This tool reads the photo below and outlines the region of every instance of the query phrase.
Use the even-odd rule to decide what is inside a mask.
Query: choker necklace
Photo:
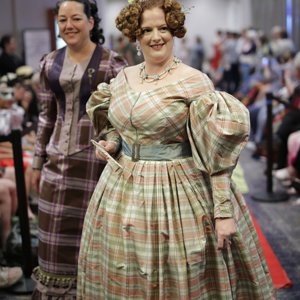
[[[170,72],[172,70],[176,68],[179,63],[180,65],[181,61],[179,58],[175,57],[174,57],[172,61],[170,63],[161,73],[157,74],[150,75],[146,73],[145,66],[145,62],[141,64],[140,69],[139,77],[141,78],[141,83],[145,82],[143,81],[150,83],[155,82],[162,79],[167,76]]]

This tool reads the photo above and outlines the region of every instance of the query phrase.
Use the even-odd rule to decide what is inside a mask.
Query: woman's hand
[[[219,250],[222,249],[226,249],[231,243],[230,238],[231,240],[231,236],[237,232],[237,229],[235,221],[233,218],[217,218],[215,221],[215,227],[217,238],[217,245]]]
[[[104,148],[106,152],[107,152],[111,155],[115,154],[117,151],[118,147],[116,142],[110,141],[101,140],[97,143],[100,145]],[[107,156],[106,156],[98,150],[96,148],[95,153],[97,158],[101,160],[105,160],[106,161],[108,159]]]
[[[33,169],[32,172],[32,177],[31,181],[33,189],[35,190],[38,195],[39,193],[39,189],[41,174],[41,170],[35,169]]]

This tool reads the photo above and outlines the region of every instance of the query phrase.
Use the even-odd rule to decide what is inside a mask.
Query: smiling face
[[[162,64],[170,60],[173,55],[173,37],[167,26],[165,18],[165,12],[160,8],[156,7],[154,8],[145,10],[142,15],[141,28],[143,33],[139,40],[143,54],[145,60],[149,62],[158,64]]]
[[[93,28],[94,22],[92,17],[88,18],[84,12],[84,7],[81,3],[74,1],[66,1],[61,4],[58,12],[57,19],[59,27],[60,36],[66,43],[70,47],[79,47],[85,43],[90,40],[90,32]]]

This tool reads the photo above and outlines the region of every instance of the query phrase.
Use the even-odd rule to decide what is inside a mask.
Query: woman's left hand
[[[219,250],[222,249],[226,249],[231,243],[231,236],[237,232],[237,229],[235,221],[233,218],[217,218],[215,221],[215,227],[217,238],[217,245]]]

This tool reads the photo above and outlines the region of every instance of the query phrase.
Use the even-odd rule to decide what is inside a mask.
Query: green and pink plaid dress
[[[134,161],[122,152],[116,159],[121,166],[109,160],[93,193],[85,219],[79,258],[77,298],[84,300],[152,299],[167,300],[243,299],[248,300],[275,299],[271,278],[251,219],[243,198],[231,179],[231,175],[249,135],[249,122],[247,109],[237,100],[228,94],[215,91],[212,84],[206,75],[199,73],[164,87],[141,92],[131,89],[126,80],[125,74],[122,70],[111,84],[100,84],[87,105],[87,111],[97,130],[102,130],[104,138],[117,141],[119,136],[127,145],[138,144],[151,147],[155,158],[155,146],[189,142],[191,146],[192,156],[170,160],[144,160]],[[218,250],[213,219],[218,217],[234,217],[238,226],[238,231],[233,237],[231,247],[225,250]],[[97,122],[97,116],[107,112],[109,124],[104,125]]]

